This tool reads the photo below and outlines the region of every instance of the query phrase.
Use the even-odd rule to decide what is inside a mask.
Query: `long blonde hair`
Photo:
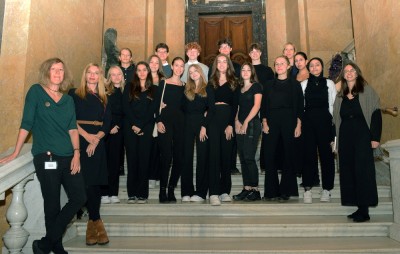
[[[199,83],[200,84],[197,95],[198,94],[202,97],[207,97],[207,93],[206,90],[207,84],[205,81],[205,76],[200,66],[196,64],[192,64],[188,69],[188,76],[187,81],[184,92],[188,100],[193,101],[195,97],[196,93],[196,84],[194,80],[190,77],[189,71],[191,68],[195,68],[198,72],[200,74]]]
[[[124,75],[120,67],[116,65],[114,65],[110,67],[107,74],[107,79],[105,83],[106,94],[108,95],[112,95],[110,94],[114,93],[114,85],[111,80],[111,71],[112,69],[116,69],[120,72],[121,76],[121,82],[120,84],[121,92],[123,92],[125,85]]]
[[[98,96],[104,106],[105,105],[107,104],[107,96],[105,90],[104,76],[104,72],[103,70],[98,64],[94,63],[89,63],[85,68],[82,75],[80,86],[76,89],[75,93],[82,99],[85,99],[89,91],[88,91],[86,78],[86,74],[89,68],[93,66],[98,68],[99,70],[99,81],[97,85],[97,88]]]

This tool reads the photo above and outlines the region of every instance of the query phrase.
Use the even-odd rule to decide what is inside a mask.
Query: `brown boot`
[[[97,243],[100,245],[104,245],[108,243],[109,243],[109,239],[103,223],[101,219],[94,221],[94,223],[95,225],[98,233],[97,238]]]
[[[97,236],[98,234],[97,229],[95,225],[95,221],[94,223],[93,220],[89,220],[87,224],[86,237],[86,245],[93,245],[97,244]]]

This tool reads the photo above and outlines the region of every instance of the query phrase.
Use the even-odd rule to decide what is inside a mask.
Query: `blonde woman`
[[[215,111],[214,91],[211,87],[207,85],[204,74],[201,67],[197,64],[193,64],[188,69],[188,77],[184,92],[185,94],[183,107],[185,119],[184,124],[184,165],[181,178],[181,183],[182,202],[193,201],[191,202],[205,201],[208,189],[208,172],[207,168],[208,164],[208,144],[207,127]],[[196,171],[196,190],[194,190],[193,179],[193,165],[194,141],[196,141],[197,162]]]
[[[102,221],[100,217],[101,185],[107,185],[108,182],[107,173],[106,152],[104,138],[106,134],[110,131],[111,117],[111,111],[108,102],[104,81],[102,68],[98,64],[90,63],[85,68],[83,72],[80,86],[76,89],[71,89],[69,93],[74,98],[76,116],[80,138],[80,147],[81,151],[80,155],[83,175],[85,181],[87,197],[87,207],[89,214],[89,220],[87,225],[86,238],[86,245],[101,244],[99,245],[107,244],[109,240]]]

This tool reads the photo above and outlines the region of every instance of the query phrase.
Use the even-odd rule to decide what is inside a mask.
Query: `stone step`
[[[330,215],[345,216],[355,211],[355,207],[345,206],[341,206],[340,199],[333,199],[328,203],[322,203],[315,199],[313,204],[304,204],[302,199],[292,198],[285,203],[260,201],[250,202],[241,201],[225,202],[220,206],[211,206],[208,201],[202,202],[197,202],[183,203],[179,200],[175,203],[160,204],[157,200],[148,200],[148,204],[127,204],[125,199],[119,204],[114,204],[102,205],[100,213],[103,216],[186,216],[190,217],[201,216],[205,217],[212,216],[239,216],[243,217],[256,216],[282,216],[286,215],[290,216],[315,215]],[[393,215],[392,202],[390,198],[380,198],[378,207],[370,208],[370,215]]]
[[[371,220],[367,223],[355,223],[344,216],[274,216],[252,217],[225,216],[203,217],[199,216],[195,217],[169,216],[102,216],[102,218],[109,236],[137,236],[162,237],[238,237],[239,239],[244,236],[249,237],[342,237],[347,236],[351,237],[364,236],[388,236],[389,232],[389,227],[393,222],[393,217],[390,215],[378,215],[372,216]],[[86,221],[83,220],[75,223],[78,234],[84,236],[86,233]]]
[[[391,197],[391,190],[390,186],[378,186],[378,196],[381,197],[387,197],[387,198]],[[159,191],[159,187],[157,186],[158,187],[149,189],[149,199],[158,199]],[[126,186],[122,186],[119,190],[119,198],[122,199],[128,199],[127,189]],[[335,185],[333,190],[331,190],[331,197],[334,198],[340,198],[340,187],[339,185]],[[312,188],[313,198],[318,198],[320,197],[320,193],[322,189],[321,187],[316,187]],[[232,186],[231,193],[231,195],[234,195],[240,193],[243,187],[240,185],[241,186],[235,185],[237,186]],[[175,194],[178,199],[182,198],[181,197],[181,193],[180,186],[178,186],[175,190]],[[301,199],[304,192],[304,188],[300,187],[299,186],[298,192],[299,190],[299,197],[301,197]],[[263,186],[260,186],[260,189],[261,195],[264,195],[264,191]]]
[[[110,253],[137,254],[141,253],[150,254],[171,253],[178,254],[229,253],[242,254],[246,253],[257,254],[297,254],[301,253],[324,254],[352,254],[356,253],[361,254],[396,254],[400,253],[400,243],[385,237],[306,237],[297,237],[293,238],[285,237],[275,237],[267,238],[247,237],[233,238],[227,237],[223,238],[173,237],[110,237],[110,243],[103,246],[98,245],[90,246],[85,246],[85,236],[79,236],[63,244],[70,254],[97,253]]]

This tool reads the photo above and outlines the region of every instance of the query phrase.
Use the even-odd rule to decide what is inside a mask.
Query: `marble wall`
[[[397,18],[400,12],[400,1],[396,0],[352,0],[351,4],[353,15],[355,45],[356,51],[356,60],[362,71],[364,76],[371,86],[376,90],[380,97],[382,107],[387,107],[400,106],[400,91],[399,87],[400,73],[399,61],[400,57],[400,37],[399,33],[400,29],[400,23]],[[399,117],[393,117],[389,115],[383,115],[383,126],[382,143],[394,139],[400,139],[400,121]]]

